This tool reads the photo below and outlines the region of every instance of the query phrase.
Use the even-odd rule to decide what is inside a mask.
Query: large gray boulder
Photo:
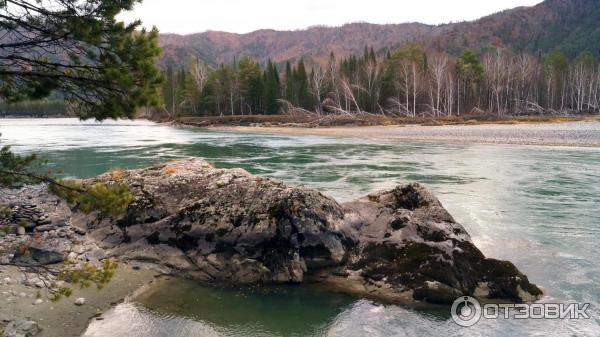
[[[194,278],[203,282],[242,284],[320,282],[343,291],[395,301],[418,301],[449,303],[460,295],[474,295],[518,302],[535,300],[542,292],[509,262],[487,259],[473,244],[467,232],[448,213],[431,193],[419,184],[403,185],[389,191],[375,193],[350,203],[342,204],[312,189],[288,186],[279,181],[258,177],[240,169],[218,169],[199,158],[168,163],[145,169],[109,173],[84,182],[89,185],[97,182],[128,185],[135,196],[125,216],[117,219],[75,213],[72,218],[74,224],[82,227],[114,256],[122,259],[154,264],[170,273]]]
[[[474,245],[465,229],[446,211],[438,200],[425,188],[419,184],[407,184],[388,191],[375,193],[356,201],[344,204],[346,225],[355,229],[359,234],[358,244],[351,249],[349,261],[336,273],[328,273],[324,278],[346,286],[357,287],[365,293],[387,299],[410,299],[438,303],[451,303],[461,295],[470,295],[521,302],[535,300],[542,292],[534,285],[510,262],[487,259]]]

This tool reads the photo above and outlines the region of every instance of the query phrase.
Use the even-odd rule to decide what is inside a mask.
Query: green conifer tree
[[[269,59],[267,67],[264,74],[264,94],[265,114],[277,114],[279,108],[278,101],[277,101],[280,97],[280,81],[278,71],[276,66]]]

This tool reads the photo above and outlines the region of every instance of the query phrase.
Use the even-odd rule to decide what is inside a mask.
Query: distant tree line
[[[13,103],[0,102],[0,117],[16,117],[20,116],[27,117],[51,117],[66,116],[68,112],[67,106],[63,99],[45,99],[43,100],[29,101]]]
[[[279,66],[272,62],[262,65],[247,57],[212,68],[197,58],[184,67],[169,67],[164,70],[163,98],[167,110],[176,115],[208,116],[287,113],[344,114],[369,113],[396,116],[431,117],[489,113],[494,115],[589,113],[600,112],[600,75],[598,58],[586,52],[571,60],[558,50],[539,57],[528,54],[516,54],[501,50],[493,50],[480,54],[467,50],[457,57],[441,52],[428,52],[416,44],[408,44],[400,49],[375,53],[372,48],[365,48],[363,55],[338,59],[332,52],[326,65],[307,65],[304,60]]]

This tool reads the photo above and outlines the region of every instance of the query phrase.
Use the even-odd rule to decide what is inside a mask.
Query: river
[[[600,149],[592,148],[430,143],[330,138],[311,136],[275,136],[217,132],[198,129],[180,128],[143,121],[80,122],[74,119],[0,119],[1,144],[11,144],[16,152],[40,152],[58,174],[68,177],[90,177],[114,168],[137,168],[172,159],[196,156],[205,158],[219,167],[242,167],[255,174],[278,178],[288,183],[313,187],[341,201],[353,199],[374,190],[391,187],[400,182],[419,181],[431,188],[450,212],[471,234],[477,246],[489,257],[510,260],[534,282],[543,287],[548,294],[542,301],[564,303],[591,303],[591,320],[520,320],[512,319],[484,320],[469,329],[457,327],[443,309],[418,310],[392,305],[385,305],[304,287],[281,287],[262,289],[214,289],[179,281],[166,285],[137,301],[119,305],[106,315],[104,320],[93,322],[84,336],[416,336],[550,336],[600,336]]]

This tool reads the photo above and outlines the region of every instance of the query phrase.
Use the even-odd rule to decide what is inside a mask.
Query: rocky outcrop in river
[[[467,232],[452,217],[432,194],[419,184],[402,185],[388,191],[374,193],[356,201],[341,204],[313,189],[288,186],[279,181],[258,177],[240,169],[219,169],[202,160],[193,159],[168,163],[145,169],[112,172],[84,182],[89,185],[97,182],[128,185],[134,197],[125,216],[115,219],[79,213],[75,207],[69,217],[70,224],[111,255],[123,260],[149,264],[171,274],[194,278],[201,282],[238,284],[319,282],[342,291],[397,302],[420,301],[438,303],[450,303],[461,294],[520,302],[534,300],[542,293],[512,263],[485,258],[473,244]]]

